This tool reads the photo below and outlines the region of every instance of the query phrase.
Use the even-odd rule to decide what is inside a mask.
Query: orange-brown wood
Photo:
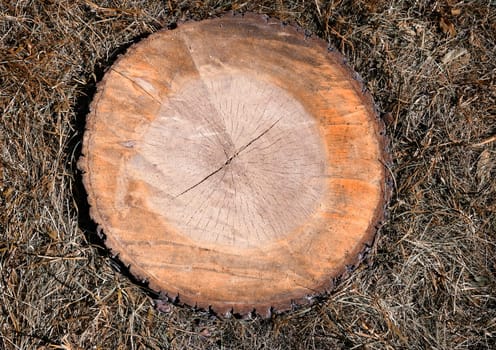
[[[160,31],[134,46],[112,66],[100,84],[88,117],[80,164],[93,218],[106,234],[106,243],[135,274],[148,280],[151,288],[165,292],[188,304],[212,308],[219,312],[247,312],[254,309],[262,313],[271,307],[287,310],[293,302],[326,290],[332,277],[340,275],[347,264],[354,264],[365,243],[370,243],[383,211],[386,193],[382,129],[371,100],[337,53],[328,51],[324,42],[274,20],[254,15],[244,15],[181,24],[177,29]]]

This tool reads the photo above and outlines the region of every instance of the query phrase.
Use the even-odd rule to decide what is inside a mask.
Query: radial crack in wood
[[[106,243],[135,274],[148,280],[151,288],[165,292],[188,304],[214,308],[217,312],[249,312],[254,308],[263,313],[271,307],[288,310],[294,301],[304,301],[306,295],[318,293],[328,288],[330,279],[343,273],[348,265],[355,264],[365,244],[371,242],[382,215],[387,195],[383,131],[371,99],[337,53],[328,51],[324,42],[316,38],[309,38],[295,28],[257,15],[244,15],[180,24],[177,29],[161,31],[135,45],[113,65],[100,84],[88,117],[80,164],[93,218],[106,233]]]
[[[223,169],[230,164],[233,159],[238,156],[240,152],[241,152],[251,145],[251,144],[257,140],[269,131],[280,119],[276,121],[272,124],[272,125],[259,135],[242,147],[226,160],[224,164],[216,170],[211,173],[197,183],[191,186],[176,196],[176,198],[182,195],[198,186],[204,182],[209,178],[217,173]],[[226,157],[228,157],[227,153],[226,152]]]

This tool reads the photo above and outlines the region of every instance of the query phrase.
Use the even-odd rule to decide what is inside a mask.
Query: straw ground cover
[[[176,349],[331,348],[488,349],[496,347],[496,87],[496,3],[489,1],[446,2],[385,0],[365,1],[146,1],[4,1],[0,2],[0,247],[0,349]],[[180,20],[208,18],[229,10],[261,12],[297,24],[330,42],[348,58],[348,64],[359,72],[374,97],[390,137],[394,190],[388,217],[366,259],[348,278],[329,282],[335,286],[329,295],[315,298],[314,303],[265,320],[254,315],[246,319],[216,317],[208,312],[154,301],[154,294],[118,271],[123,269],[105,250],[88,215],[76,165],[88,104],[104,71],[132,42]]]

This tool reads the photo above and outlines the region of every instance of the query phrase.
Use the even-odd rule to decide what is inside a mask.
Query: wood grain
[[[325,43],[277,21],[254,15],[244,15],[181,24],[177,29],[161,31],[135,45],[113,65],[100,84],[89,113],[80,164],[93,218],[106,234],[106,243],[135,274],[147,279],[152,287],[186,303],[203,307],[212,306],[217,312],[247,312],[253,309],[263,313],[270,307],[288,309],[294,300],[299,301],[328,287],[330,279],[342,273],[346,265],[355,263],[359,252],[373,239],[375,228],[382,216],[386,195],[382,127],[374,111],[371,99],[337,53],[328,51]]]

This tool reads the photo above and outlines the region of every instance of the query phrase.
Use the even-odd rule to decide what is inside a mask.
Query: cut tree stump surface
[[[111,67],[100,84],[89,113],[80,163],[91,209],[90,214],[106,235],[106,243],[136,275],[149,281],[150,287],[188,304],[211,308],[220,313],[231,311],[245,313],[254,309],[263,313],[271,307],[281,310],[329,288],[331,278],[343,273],[347,265],[355,264],[366,243],[371,242],[382,215],[387,195],[384,146],[381,124],[374,110],[372,100],[343,62],[342,56],[328,49],[324,41],[306,36],[303,31],[257,15],[243,15],[180,24],[177,29],[161,31],[135,45]]]

